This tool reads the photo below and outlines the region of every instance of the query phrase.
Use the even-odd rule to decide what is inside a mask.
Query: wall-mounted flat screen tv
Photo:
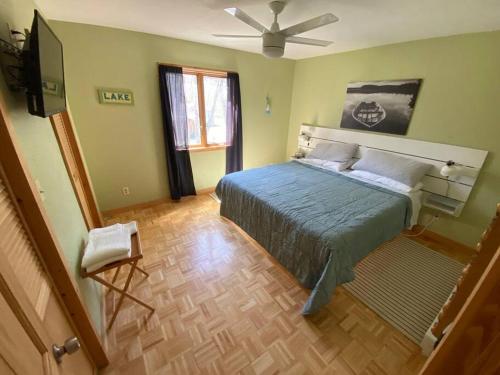
[[[65,88],[63,58],[63,49],[62,44],[55,34],[48,25],[36,9],[30,34],[28,35],[24,50],[25,62],[25,71],[26,77],[28,109],[31,114],[42,117],[46,117],[66,110]]]

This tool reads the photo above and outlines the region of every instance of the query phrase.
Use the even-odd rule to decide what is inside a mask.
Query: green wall
[[[347,83],[351,81],[424,78],[407,136],[409,138],[481,149],[490,151],[486,164],[460,218],[456,219],[445,217],[434,225],[431,229],[470,246],[476,243],[481,233],[494,215],[496,203],[500,202],[500,126],[498,118],[500,99],[500,31],[408,42],[296,61],[287,150],[290,155],[295,150],[300,123],[306,123],[339,128]]]
[[[69,269],[77,283],[81,295],[95,324],[96,330],[100,332],[101,322],[100,304],[101,300],[100,289],[93,281],[81,279],[79,275],[79,264],[80,256],[87,234],[87,230],[61,155],[60,150],[49,120],[29,115],[27,111],[25,96],[21,93],[13,93],[8,90],[2,75],[0,79],[0,89],[6,102],[7,113],[11,120],[15,129],[17,138],[33,179],[38,180],[44,192],[44,205],[53,228],[66,257],[66,261]],[[4,26],[8,22],[13,29],[22,30],[31,26],[35,5],[29,0],[7,0],[0,3],[0,25]],[[7,27],[0,27],[0,38],[8,40]]]
[[[459,219],[443,219],[432,228],[450,238],[473,245],[494,213],[495,204],[500,201],[500,128],[497,118],[500,90],[500,32],[474,34],[404,43],[302,60],[268,60],[259,55],[129,31],[54,21],[52,25],[64,44],[68,98],[99,202],[102,209],[109,209],[166,197],[168,192],[157,78],[157,62],[162,62],[239,71],[242,89],[244,133],[244,167],[248,168],[283,161],[295,150],[299,124],[304,123],[338,127],[348,81],[408,78],[424,78],[423,83],[408,134],[409,138],[460,145],[488,150],[490,154],[467,206]],[[49,121],[27,114],[24,95],[9,92],[2,77],[0,88],[31,173],[45,191],[44,204],[53,227],[97,330],[100,329],[100,289],[91,281],[81,280],[78,274],[78,263],[87,231]],[[224,151],[193,152],[192,159],[196,187],[200,189],[213,186],[224,173]],[[17,30],[30,26],[35,5],[29,0],[7,0],[0,3],[0,24],[8,23]],[[134,90],[136,105],[130,106],[98,105],[96,87],[128,88]],[[266,94],[272,99],[272,115],[265,115],[264,108]],[[121,186],[129,186],[132,195],[125,197],[121,195]],[[7,30],[2,28],[0,37],[7,39]]]
[[[51,25],[64,44],[68,99],[70,103],[76,126],[100,206],[104,210],[150,201],[168,196],[168,189],[164,149],[157,66],[157,62],[235,71],[239,72],[242,94],[244,167],[249,168],[285,160],[294,63],[288,59],[270,60],[260,55],[142,33],[81,24],[52,21]],[[225,171],[225,151],[192,152],[193,172],[197,189],[214,187]],[[135,106],[99,105],[96,89],[99,87],[126,88],[134,91]],[[266,94],[272,99],[272,115],[266,115],[264,111]],[[120,189],[125,186],[130,187],[130,196],[123,196]]]
[[[403,43],[295,61],[266,59],[259,55],[147,34],[89,25],[52,21],[52,25],[64,44],[68,94],[80,139],[101,208],[105,210],[153,200],[168,196],[157,71],[157,62],[239,71],[242,89],[244,136],[244,167],[248,168],[283,161],[295,150],[299,125],[305,123],[338,127],[348,81],[411,78],[422,78],[423,82],[407,137],[488,150],[490,155],[461,217],[457,219],[445,217],[433,225],[433,230],[472,246],[494,213],[495,204],[500,201],[499,126],[494,122],[500,94],[500,32],[471,34]],[[224,173],[224,151],[192,152],[193,172],[197,189],[213,187]],[[96,92],[97,87],[129,88],[135,92],[135,106],[99,105]],[[264,101],[267,94],[272,99],[272,116],[264,114]],[[131,196],[122,196],[121,189],[124,185],[130,188]]]

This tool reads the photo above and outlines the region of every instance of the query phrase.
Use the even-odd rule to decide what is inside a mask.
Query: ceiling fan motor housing
[[[267,32],[262,35],[263,41],[263,54],[267,57],[274,58],[278,58],[283,56],[285,47],[285,38],[282,34]]]

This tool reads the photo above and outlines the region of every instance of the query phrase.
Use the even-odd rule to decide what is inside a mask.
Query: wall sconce
[[[304,132],[302,132],[301,131],[300,136],[305,142],[309,142],[311,138],[311,137],[308,133]]]
[[[309,133],[302,131],[299,136],[303,141],[304,142],[306,147],[309,147],[310,145],[311,135]]]
[[[271,114],[271,104],[269,96],[266,96],[265,103],[265,113],[267,114]]]
[[[464,176],[474,178],[477,176],[478,172],[476,169],[466,167],[461,165],[457,165],[454,161],[450,160],[441,168],[440,173],[442,176],[447,177],[455,178]]]

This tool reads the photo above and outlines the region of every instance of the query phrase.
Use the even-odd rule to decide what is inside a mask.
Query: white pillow
[[[348,174],[357,177],[367,181],[374,182],[389,188],[389,189],[396,190],[407,193],[414,192],[419,190],[423,187],[423,183],[419,182],[413,187],[407,185],[393,179],[365,171],[358,170],[354,170]]]
[[[323,156],[330,145],[329,143],[323,143],[318,143],[314,149],[310,151],[306,158],[311,159],[315,159],[324,160]]]
[[[353,165],[351,169],[367,171],[382,176],[387,177],[412,187],[416,186],[417,184],[430,169],[432,166],[428,164],[412,159],[385,152],[369,149],[360,160]]]
[[[324,169],[331,170],[336,172],[340,172],[345,170],[351,167],[357,159],[352,159],[346,162],[335,162],[327,160],[308,158],[303,159],[296,160],[302,163],[316,166]]]
[[[311,151],[307,157],[308,158],[320,159],[335,162],[346,162],[351,160],[354,156],[357,150],[358,146],[357,144],[343,143],[335,142],[329,143],[323,142],[325,143],[320,143]]]
[[[333,171],[340,172],[350,168],[356,161],[356,159],[350,159],[350,160],[343,162],[325,161],[322,166],[322,168],[328,169]]]

